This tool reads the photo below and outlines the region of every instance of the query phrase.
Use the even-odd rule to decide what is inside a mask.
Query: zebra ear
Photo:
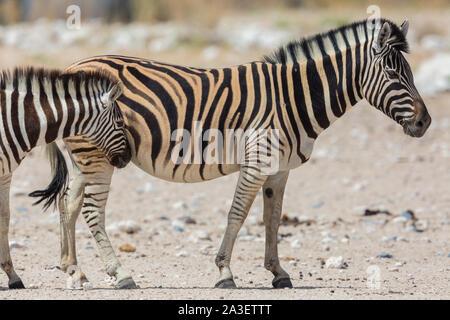
[[[380,52],[386,44],[391,35],[391,27],[389,23],[388,22],[384,22],[378,34],[375,43],[374,41],[375,46],[375,50],[378,52]]]
[[[118,82],[107,92],[103,94],[101,98],[103,104],[104,103],[106,105],[111,105],[116,99],[120,97],[120,96],[123,92],[123,86],[122,82]]]
[[[406,38],[408,31],[409,25],[409,21],[407,20],[405,20],[400,27],[400,29],[404,36]]]

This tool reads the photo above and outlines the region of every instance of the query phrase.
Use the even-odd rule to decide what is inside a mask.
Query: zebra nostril
[[[422,120],[418,120],[420,121],[416,122],[416,125],[420,128],[421,128],[425,125],[424,124]]]

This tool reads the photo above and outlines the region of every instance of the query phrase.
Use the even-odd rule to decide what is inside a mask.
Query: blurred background
[[[78,60],[92,55],[109,54],[122,54],[149,58],[175,63],[206,67],[233,65],[259,59],[287,41],[336,27],[356,20],[368,18],[378,9],[382,16],[401,24],[404,19],[410,19],[410,32],[408,36],[412,53],[408,58],[415,71],[425,62],[437,70],[427,68],[418,77],[419,87],[431,92],[449,85],[450,2],[444,0],[412,1],[364,1],[346,0],[342,1],[322,0],[236,0],[220,1],[198,0],[71,0],[0,0],[0,67],[7,68],[22,64],[42,65],[63,68]],[[447,68],[440,68],[444,62]]]

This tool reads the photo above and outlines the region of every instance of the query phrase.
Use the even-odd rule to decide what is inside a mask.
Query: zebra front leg
[[[10,216],[10,211],[9,202],[10,192],[11,174],[4,176],[0,177],[0,264],[2,269],[7,275],[9,280],[8,283],[8,287],[11,289],[21,289],[25,288],[21,280],[15,271],[13,265],[10,254],[9,243],[8,239]]]
[[[220,288],[234,288],[236,287],[230,267],[230,263],[233,247],[238,233],[247,216],[249,210],[259,190],[264,183],[267,177],[261,174],[258,168],[252,167],[243,167],[240,172],[240,173],[231,208],[228,215],[228,222],[221,246],[216,257],[215,263],[219,269],[220,275],[219,281],[216,283],[215,287]]]
[[[84,197],[84,185],[83,177],[79,169],[74,165],[73,175],[70,181],[68,190],[59,201],[60,221],[61,247],[61,270],[67,273],[71,278],[71,287],[75,289],[81,288],[88,280],[77,264],[75,234],[76,222],[81,210]]]
[[[116,279],[115,286],[119,289],[135,289],[137,287],[131,275],[121,264],[116,256],[110,241],[105,230],[105,209],[108,196],[113,168],[108,164],[106,169],[100,170],[96,170],[95,176],[86,177],[86,182],[84,190],[84,200],[81,212],[90,230],[96,241],[101,258],[106,268],[107,274]]]
[[[272,272],[275,277],[272,282],[273,287],[278,288],[292,288],[292,285],[289,274],[281,267],[278,255],[277,242],[277,237],[280,220],[284,192],[289,172],[288,170],[269,177],[263,186],[264,210],[264,216],[263,216],[266,232],[265,260],[264,265],[266,269]]]

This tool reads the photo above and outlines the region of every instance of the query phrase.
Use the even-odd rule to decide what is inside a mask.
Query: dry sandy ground
[[[291,173],[285,197],[284,214],[291,218],[310,219],[312,224],[281,225],[279,249],[283,266],[291,275],[294,289],[271,290],[272,274],[263,268],[264,244],[264,227],[260,225],[262,218],[262,197],[258,196],[235,247],[231,266],[239,289],[233,290],[212,289],[219,273],[214,264],[214,251],[220,244],[237,177],[233,175],[209,182],[188,185],[165,182],[147,175],[132,165],[117,172],[114,179],[107,210],[107,225],[112,226],[119,221],[134,220],[142,229],[134,234],[111,230],[110,237],[122,263],[130,269],[140,289],[124,291],[113,290],[105,280],[105,273],[94,243],[83,220],[78,220],[77,233],[79,263],[95,288],[89,291],[66,289],[66,275],[55,268],[59,263],[59,227],[56,213],[43,213],[40,207],[33,207],[25,194],[50,181],[48,166],[42,151],[37,151],[27,158],[14,176],[11,207],[12,215],[10,239],[26,246],[11,250],[14,263],[27,288],[33,285],[37,288],[18,291],[7,290],[7,277],[0,272],[0,299],[319,299],[450,299],[450,196],[449,192],[450,166],[450,113],[448,107],[450,93],[435,98],[425,99],[434,123],[422,139],[414,139],[404,135],[400,127],[365,103],[358,105],[319,137],[311,161]],[[408,209],[413,210],[424,232],[417,232],[398,218],[382,214],[364,217],[365,208],[387,210],[396,216]],[[343,269],[326,268],[322,261],[341,255],[348,267]],[[192,234],[198,230],[207,231],[211,240],[190,241]],[[183,232],[175,230],[181,216],[191,216],[197,224],[181,225]],[[137,248],[135,253],[119,252],[119,246],[127,242]],[[379,287],[370,286],[373,270],[378,271]],[[379,258],[382,253],[389,253],[393,258]]]

